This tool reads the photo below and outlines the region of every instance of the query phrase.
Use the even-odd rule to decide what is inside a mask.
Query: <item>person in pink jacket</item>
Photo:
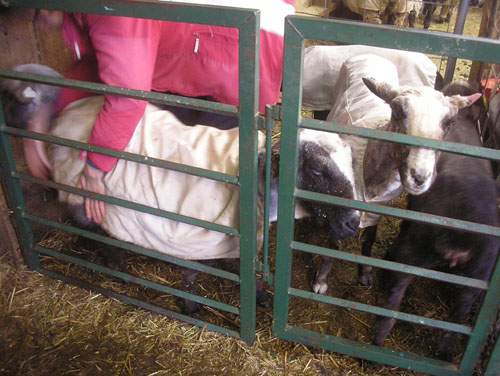
[[[233,28],[142,19],[40,10],[35,15],[36,22],[43,28],[61,28],[65,43],[73,52],[76,62],[65,75],[67,78],[104,83],[110,85],[142,90],[148,90],[204,99],[238,106],[238,30]],[[244,0],[204,0],[203,4],[224,5],[261,9],[260,75],[259,90],[259,111],[264,112],[265,104],[273,104],[279,101],[282,77],[284,18],[294,12],[294,0],[259,0],[248,3]],[[120,150],[124,149],[133,135],[136,126],[146,107],[146,101],[106,95],[103,107],[96,121],[89,140],[89,144]],[[103,176],[116,164],[117,158],[88,152],[86,165],[80,181],[81,188],[104,194]],[[171,107],[169,109],[188,125],[203,124],[225,129],[237,126],[237,118],[202,112]],[[30,169],[35,176],[48,178],[51,168],[43,158],[28,152],[26,156]],[[104,202],[85,198],[86,216],[100,224],[105,215]],[[71,89],[63,89],[56,106],[56,113],[73,101],[89,94]]]

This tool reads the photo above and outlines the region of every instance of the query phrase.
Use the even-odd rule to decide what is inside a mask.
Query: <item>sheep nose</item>
[[[344,231],[352,235],[356,232],[359,226],[360,222],[360,217],[358,213],[355,214],[357,215],[353,215],[343,223]]]
[[[414,181],[417,186],[422,186],[424,182],[424,180],[419,176],[414,176]]]
[[[425,182],[425,177],[420,174],[419,174],[414,170],[412,168],[411,175],[416,186],[422,186]]]

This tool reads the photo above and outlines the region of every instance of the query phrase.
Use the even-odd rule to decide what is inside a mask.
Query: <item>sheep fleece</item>
[[[239,224],[239,189],[233,185],[169,170],[119,159],[115,167],[105,177],[106,194],[115,197],[195,218],[237,228]],[[145,113],[139,123],[132,138],[125,151],[238,176],[239,158],[239,129],[221,130],[200,125],[189,127],[182,124],[174,115],[148,103]],[[140,212],[114,205],[106,204],[106,217],[102,227],[113,237],[167,254],[185,259],[239,258],[239,238],[222,233]],[[55,121],[52,132],[55,136],[87,142],[95,120],[103,103],[103,96],[81,99],[67,107]],[[49,153],[54,169],[53,177],[56,182],[76,187],[86,160],[78,150],[51,144]],[[71,204],[83,204],[83,197],[59,191],[59,200]]]

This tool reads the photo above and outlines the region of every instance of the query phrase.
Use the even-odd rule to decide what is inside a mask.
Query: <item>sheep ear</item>
[[[482,93],[477,93],[467,96],[455,95],[450,97],[450,102],[454,105],[459,109],[463,108],[468,107],[475,103],[478,99],[482,97]]]
[[[388,83],[384,82],[380,82],[372,78],[364,77],[362,79],[365,84],[369,90],[382,99],[386,102],[389,103],[397,96],[398,92],[391,87]]]

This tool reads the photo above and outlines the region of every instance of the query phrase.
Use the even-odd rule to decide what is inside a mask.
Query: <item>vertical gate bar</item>
[[[0,101],[0,164],[7,194],[10,204],[14,211],[16,227],[18,235],[18,242],[24,259],[29,268],[36,270],[40,269],[40,264],[38,255],[33,249],[34,243],[34,239],[29,221],[23,218],[22,214],[26,209],[21,187],[19,180],[14,178],[11,172],[16,170],[13,152],[8,135],[4,131],[6,125],[1,103]]]
[[[482,302],[481,307],[476,319],[471,336],[470,337],[460,365],[460,370],[463,375],[467,375],[472,374],[476,362],[480,354],[478,350],[487,340],[489,330],[496,319],[499,306],[500,296],[500,261],[498,261],[492,275],[488,290]]]
[[[290,284],[292,257],[291,243],[294,235],[295,205],[294,193],[296,184],[298,156],[298,142],[299,130],[298,126],[302,99],[302,79],[304,39],[293,26],[287,16],[285,23],[284,71],[283,82],[283,108],[288,109],[283,112],[279,182],[279,197],[278,206],[279,218],[277,231],[276,258],[275,292],[274,305],[274,329],[275,334],[283,333],[286,327],[289,307],[288,290]]]
[[[264,236],[263,243],[263,270],[264,280],[270,284],[272,283],[271,280],[269,262],[269,229],[270,225],[269,220],[270,212],[269,214],[270,201],[271,179],[272,149],[272,134],[274,126],[273,111],[272,106],[266,104],[265,113],[265,133],[266,137],[265,156],[264,196],[264,203],[263,208],[264,212],[263,235]]]
[[[239,29],[240,42],[239,47],[239,128],[240,136],[239,140],[240,160],[239,166],[240,184],[240,294],[241,298],[240,321],[241,338],[249,345],[253,344],[255,336],[256,298],[256,264],[257,234],[257,197],[258,183],[257,161],[258,143],[257,118],[259,99],[259,59],[260,25],[260,11],[255,11],[253,15],[242,24]]]
[[[500,368],[500,335],[497,339],[496,343],[489,360],[487,368],[485,372],[484,376],[498,376]]]
[[[459,6],[454,29],[454,34],[462,35],[465,26],[465,22],[467,14],[470,4],[470,0],[460,0]],[[453,79],[453,77],[456,65],[457,57],[448,57],[444,79],[444,83],[446,84],[450,83]]]

